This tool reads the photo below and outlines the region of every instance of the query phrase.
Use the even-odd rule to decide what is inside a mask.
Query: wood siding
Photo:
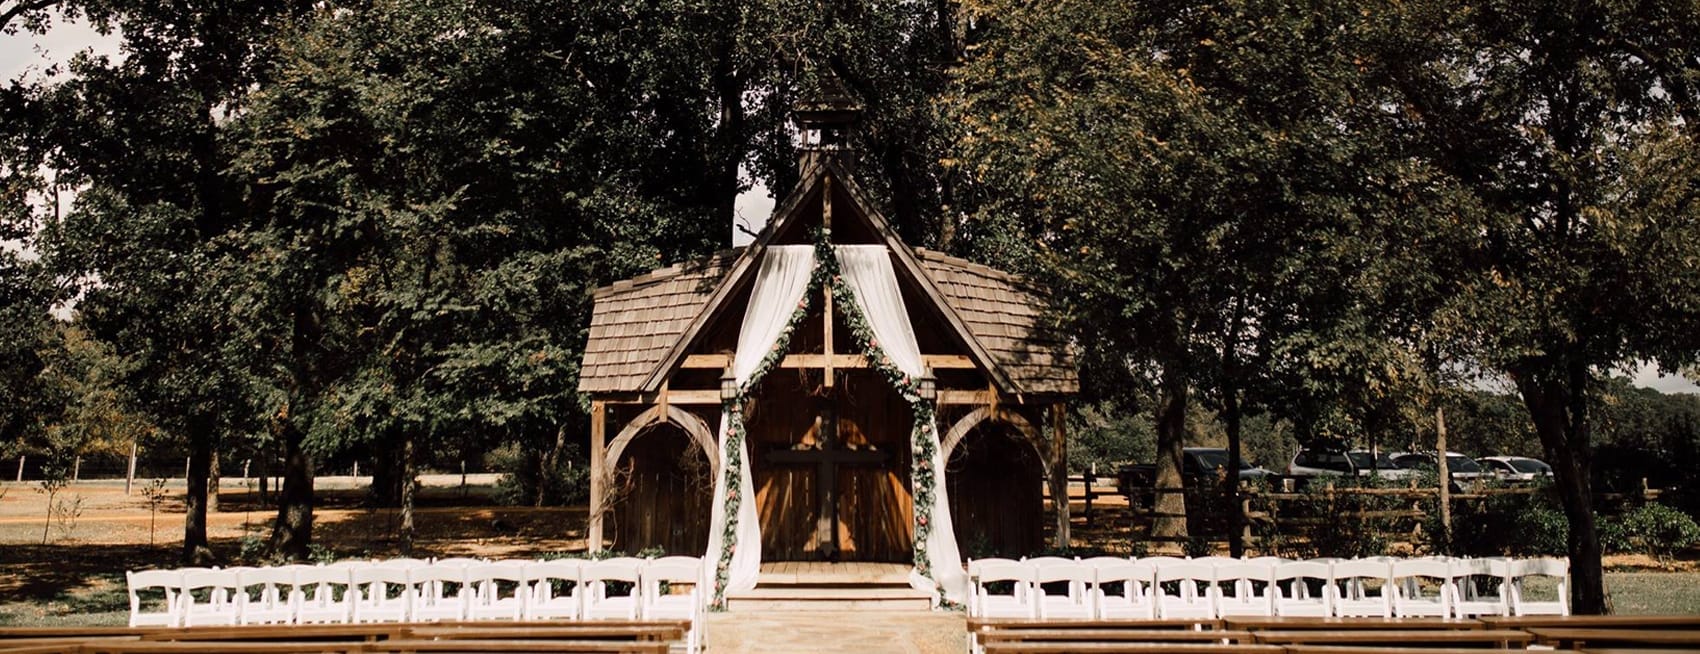
[[[668,555],[701,556],[707,545],[713,480],[709,472],[707,460],[683,430],[668,422],[647,429],[631,441],[620,461],[614,476],[612,518],[612,550],[633,553],[650,548],[660,548]]]

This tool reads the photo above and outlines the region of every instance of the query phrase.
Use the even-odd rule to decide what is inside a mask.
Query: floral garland
[[[728,421],[727,430],[726,460],[721,473],[726,476],[725,520],[721,536],[721,551],[717,562],[714,588],[710,608],[717,611],[726,609],[725,591],[729,583],[731,562],[735,552],[741,504],[742,446],[747,434],[742,407],[755,388],[783,359],[795,330],[811,310],[816,292],[825,282],[828,275],[817,261],[808,286],[775,342],[748,379],[738,387],[735,398],[723,399],[723,414]]]
[[[816,242],[817,271],[826,271],[836,305],[842,306],[846,322],[856,340],[861,346],[871,365],[911,406],[914,419],[911,435],[912,460],[911,471],[911,485],[914,492],[913,531],[912,544],[914,565],[919,574],[934,581],[935,591],[942,607],[950,609],[961,607],[945,598],[943,587],[936,581],[926,547],[932,532],[931,515],[936,498],[938,472],[933,469],[932,462],[939,445],[935,427],[936,402],[922,397],[919,382],[900,369],[880,345],[851,288],[840,277],[836,253],[825,242]]]
[[[747,381],[739,386],[735,397],[723,401],[723,412],[728,421],[726,459],[722,472],[726,477],[725,521],[721,536],[721,551],[717,563],[711,609],[720,611],[726,608],[725,592],[730,580],[730,567],[736,545],[741,497],[742,444],[747,435],[741,407],[759,382],[783,360],[792,335],[811,309],[814,297],[821,288],[829,288],[837,305],[841,306],[849,328],[875,370],[910,404],[914,417],[911,438],[912,455],[911,484],[914,491],[914,506],[923,508],[913,512],[912,558],[918,573],[934,581],[936,594],[944,608],[958,608],[956,604],[944,598],[943,588],[934,577],[926,547],[931,535],[931,511],[937,496],[937,473],[931,463],[940,444],[935,429],[936,403],[921,396],[919,382],[897,367],[879,343],[851,289],[840,277],[838,262],[828,231],[822,230],[815,235],[815,265],[808,287],[778,338]]]

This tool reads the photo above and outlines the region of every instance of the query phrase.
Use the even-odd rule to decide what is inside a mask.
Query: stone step
[[[763,584],[752,590],[736,591],[727,594],[727,608],[733,612],[795,611],[926,611],[931,609],[931,599],[928,593],[907,586],[881,585],[849,586],[816,586],[793,584],[768,585],[764,579]]]

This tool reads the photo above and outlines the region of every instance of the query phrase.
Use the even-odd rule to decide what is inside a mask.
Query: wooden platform
[[[933,600],[927,592],[912,588],[909,584],[910,566],[900,564],[851,562],[841,563],[800,561],[763,563],[757,587],[751,590],[730,592],[727,597],[729,610],[735,612],[792,611],[928,611]]]

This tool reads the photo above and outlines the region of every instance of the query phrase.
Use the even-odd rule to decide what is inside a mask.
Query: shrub
[[[1551,556],[1564,555],[1567,551],[1568,520],[1562,511],[1542,503],[1529,502],[1523,505],[1514,513],[1508,530],[1510,554],[1526,556]]]
[[[1635,509],[1624,516],[1623,525],[1635,550],[1643,552],[1660,559],[1668,558],[1690,547],[1700,540],[1700,526],[1687,514],[1659,503],[1649,503]]]

